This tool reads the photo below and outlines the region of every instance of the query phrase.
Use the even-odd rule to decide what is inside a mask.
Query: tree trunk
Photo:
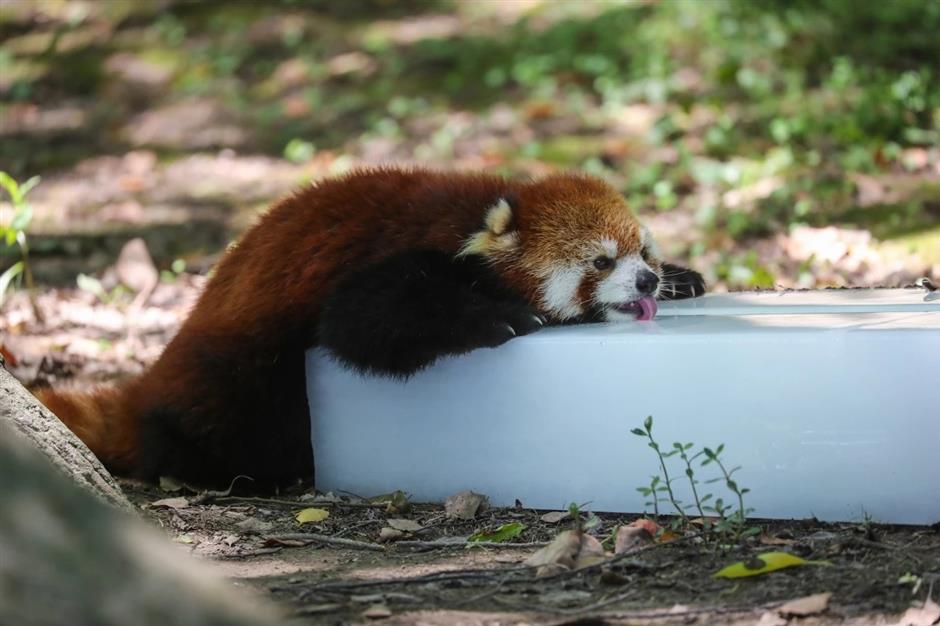
[[[54,466],[71,478],[74,482],[92,493],[105,502],[120,509],[130,512],[133,508],[114,479],[89,449],[60,421],[31,394],[0,364],[0,423],[10,424],[13,430],[21,434],[50,460]]]
[[[114,482],[87,450],[0,367],[1,412],[0,417],[0,624],[22,626],[69,624],[77,626],[260,626],[273,626],[278,620],[273,609],[250,595],[238,592],[206,564],[198,562],[137,518],[117,510],[114,505],[129,507]],[[33,444],[41,448],[59,471],[36,451]],[[85,488],[74,485],[77,479]]]

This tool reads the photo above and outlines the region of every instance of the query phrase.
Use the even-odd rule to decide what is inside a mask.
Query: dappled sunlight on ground
[[[801,37],[829,53],[827,39],[811,40],[795,17],[769,11],[759,20],[738,0],[688,7],[568,2],[366,4],[374,10],[244,5],[235,10],[196,9],[171,0],[141,4],[62,0],[35,6],[14,2],[0,27],[7,29],[3,74],[0,167],[20,177],[41,174],[45,180],[33,193],[35,238],[129,225],[146,238],[149,226],[203,219],[222,224],[225,238],[235,237],[264,206],[305,182],[360,166],[392,162],[537,175],[561,168],[581,168],[611,180],[652,224],[674,260],[687,260],[706,273],[716,288],[900,285],[940,270],[938,197],[937,94],[917,67],[885,47],[859,52],[848,39],[844,48],[815,60],[790,45]],[[927,23],[937,16],[905,9],[874,9],[874,23]],[[814,18],[819,31],[835,32],[849,19],[837,3]],[[215,251],[183,239],[178,247],[184,259]],[[39,255],[69,255],[67,247],[37,245]],[[886,29],[881,46],[900,45]],[[174,260],[156,251],[161,268]],[[842,242],[819,248],[820,237]],[[910,59],[926,52],[910,45]]]

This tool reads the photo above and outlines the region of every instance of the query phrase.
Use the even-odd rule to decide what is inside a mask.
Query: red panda
[[[358,171],[311,185],[278,202],[223,257],[188,318],[157,361],[144,374],[121,385],[84,394],[46,389],[36,395],[116,473],[152,480],[164,475],[203,485],[226,485],[237,475],[251,476],[259,484],[283,484],[295,478],[312,478],[313,465],[305,387],[304,351],[319,344],[350,368],[404,378],[444,356],[500,344],[548,324],[649,319],[655,312],[655,298],[687,298],[705,292],[699,273],[662,262],[649,232],[638,222],[619,193],[601,180],[578,174],[559,174],[533,181],[514,181],[491,175],[383,168]]]

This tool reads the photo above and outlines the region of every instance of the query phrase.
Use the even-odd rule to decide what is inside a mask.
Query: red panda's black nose
[[[645,295],[653,294],[659,282],[659,277],[653,272],[649,270],[642,270],[638,272],[636,280],[636,287],[638,291]]]

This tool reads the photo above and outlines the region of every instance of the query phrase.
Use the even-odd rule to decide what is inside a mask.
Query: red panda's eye
[[[599,270],[606,270],[611,268],[615,265],[615,261],[609,257],[603,255],[595,258],[593,262],[594,267]]]

